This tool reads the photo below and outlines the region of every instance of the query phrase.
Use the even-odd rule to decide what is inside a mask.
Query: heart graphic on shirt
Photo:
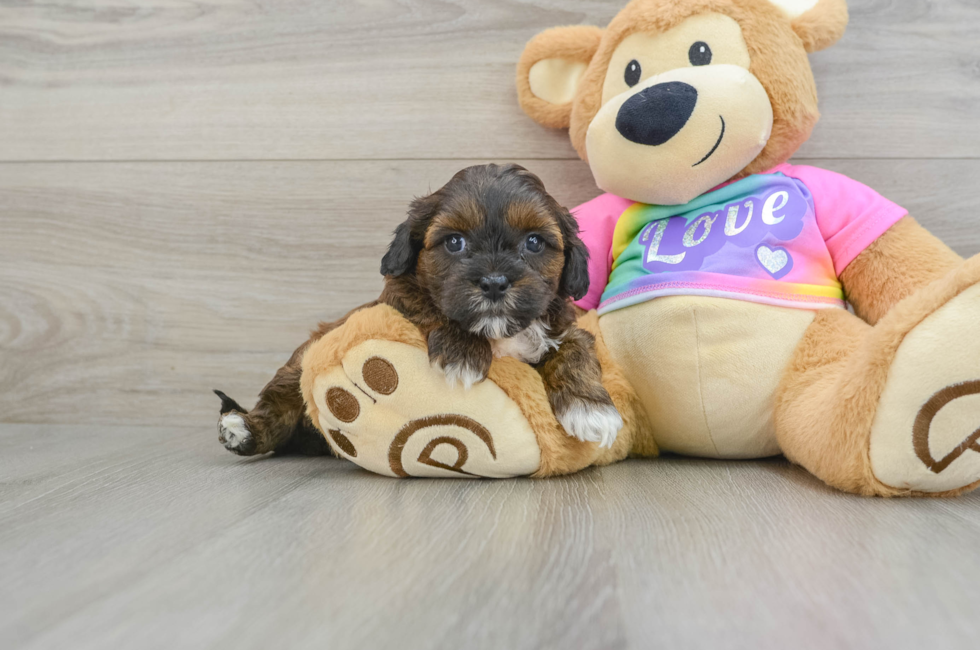
[[[756,248],[756,255],[757,259],[761,265],[773,278],[778,280],[790,272],[793,266],[793,260],[786,248],[778,247],[771,248],[765,245],[761,245]]]

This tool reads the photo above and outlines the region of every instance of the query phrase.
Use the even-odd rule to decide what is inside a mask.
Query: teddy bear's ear
[[[846,0],[769,0],[778,7],[790,18],[793,30],[802,40],[807,52],[819,51],[832,45],[842,37],[848,22],[848,12]]]
[[[517,75],[518,96],[522,109],[533,119],[542,125],[554,128],[569,128],[572,102],[577,91],[580,79],[599,46],[604,30],[589,26],[571,26],[549,29],[535,36],[526,46],[518,64]]]

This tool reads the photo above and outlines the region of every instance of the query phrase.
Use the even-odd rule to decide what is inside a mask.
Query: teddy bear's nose
[[[657,146],[667,142],[683,129],[693,112],[697,102],[698,93],[694,86],[681,82],[673,81],[653,85],[633,95],[621,107],[616,118],[616,128],[623,137],[638,144]]]

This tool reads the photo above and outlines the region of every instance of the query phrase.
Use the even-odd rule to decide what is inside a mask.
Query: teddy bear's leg
[[[854,493],[885,496],[916,495],[950,496],[980,485],[980,336],[976,335],[980,314],[980,255],[960,265],[897,303],[872,326],[842,310],[821,311],[805,334],[781,383],[775,410],[776,433],[783,453],[832,486]]]
[[[510,358],[495,359],[487,380],[468,388],[449,386],[443,372],[430,364],[424,340],[416,328],[388,306],[378,306],[353,314],[345,325],[312,344],[303,359],[301,385],[308,413],[337,454],[377,473],[392,476],[471,477],[548,476],[573,472],[595,463],[609,462],[616,453],[621,458],[627,454],[628,434],[610,449],[600,450],[595,443],[582,442],[567,435],[554,418],[539,374],[531,367]],[[613,385],[614,402],[620,394]]]
[[[962,265],[964,260],[945,244],[920,225],[909,215],[896,223],[851,262],[841,273],[841,279],[849,303],[859,317],[874,325],[902,300],[914,294],[930,283],[941,279]]]

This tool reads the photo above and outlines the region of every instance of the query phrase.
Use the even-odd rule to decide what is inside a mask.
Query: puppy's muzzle
[[[478,284],[484,296],[491,301],[500,301],[512,284],[506,276],[498,274],[483,276],[478,283]]]
[[[620,134],[629,141],[644,145],[659,146],[669,141],[684,128],[694,111],[698,97],[697,90],[691,85],[677,81],[655,84],[637,93],[624,102],[617,115],[615,125]]]

